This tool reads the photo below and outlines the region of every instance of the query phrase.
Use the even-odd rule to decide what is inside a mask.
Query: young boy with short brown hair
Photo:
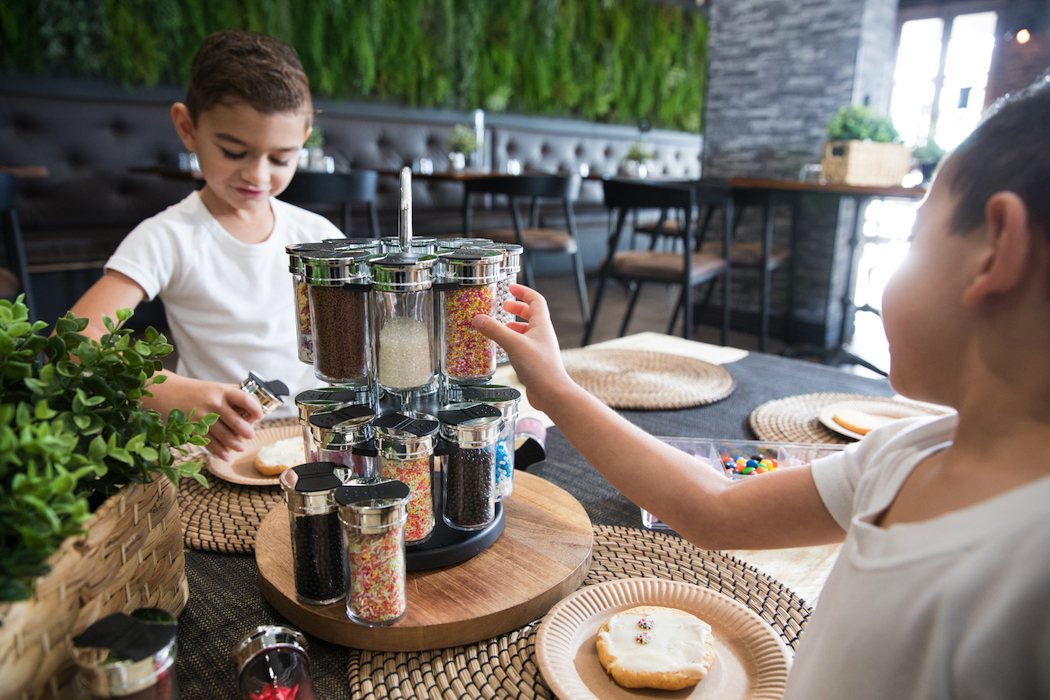
[[[282,379],[295,392],[317,385],[311,368],[297,360],[294,298],[288,283],[286,245],[339,237],[342,233],[324,218],[275,199],[287,186],[295,172],[299,152],[312,127],[313,111],[308,81],[294,49],[270,37],[232,29],[206,37],[193,61],[186,102],[171,106],[173,124],[187,150],[196,153],[205,185],[182,201],[142,223],[129,234],[106,265],[104,276],[72,307],[75,314],[90,319],[86,334],[96,338],[106,333],[101,317],[158,296],[163,300],[179,363],[143,404],[166,415],[172,408],[220,415],[210,432],[209,450],[225,458],[254,435],[251,423],[264,415],[257,400],[237,388],[251,370],[268,379]]]
[[[890,381],[901,395],[956,408],[957,416],[900,420],[875,431],[842,453],[801,468],[776,471],[757,479],[731,482],[630,424],[572,382],[562,367],[545,300],[532,289],[514,285],[505,309],[525,320],[503,326],[487,316],[475,317],[476,328],[505,347],[533,405],[547,413],[575,447],[619,490],[700,547],[714,549],[775,548],[845,542],[804,634],[789,677],[786,698],[1050,698],[1050,355],[1050,77],[986,119],[943,165],[917,215],[910,251],[885,290],[883,316],[892,357]],[[652,478],[637,479],[640,466]]]

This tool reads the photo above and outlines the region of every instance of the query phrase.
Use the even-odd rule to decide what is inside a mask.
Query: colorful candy
[[[459,378],[489,377],[495,372],[496,348],[494,343],[479,333],[472,325],[473,318],[479,314],[491,314],[493,310],[493,289],[489,286],[470,286],[446,292],[444,299],[444,370],[447,375]]]
[[[296,313],[298,333],[298,356],[300,361],[309,364],[313,364],[313,338],[308,295],[309,285],[302,281],[295,280]]]
[[[654,626],[654,622],[652,618],[644,617],[639,619],[638,623],[637,623],[639,627],[645,630],[651,630]]]
[[[406,612],[405,561],[403,554],[402,527],[393,527],[378,534],[359,532],[347,532],[350,584],[347,596],[347,612],[355,618],[366,622],[381,623],[393,621],[401,617]]]
[[[636,642],[640,644],[646,644],[650,643],[652,639],[650,634],[646,632],[641,632],[643,633],[638,634],[636,638]]]
[[[380,474],[382,478],[400,480],[410,487],[411,493],[408,504],[408,519],[405,526],[405,538],[408,543],[424,540],[431,534],[434,526],[434,515],[431,482],[430,461],[429,457],[412,460],[396,460],[384,454],[381,459]]]
[[[727,474],[732,478],[741,478],[741,477],[767,473],[776,470],[779,466],[777,460],[763,455],[753,455],[749,456],[739,455],[731,455],[725,451],[719,454]]]

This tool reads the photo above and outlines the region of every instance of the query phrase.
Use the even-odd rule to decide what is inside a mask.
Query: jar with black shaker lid
[[[346,596],[346,613],[353,622],[368,627],[387,626],[395,623],[403,617],[407,609],[406,582],[405,525],[408,518],[409,486],[401,481],[389,480],[377,483],[373,480],[356,480],[336,490],[336,495],[347,553],[348,569],[348,586]]]
[[[295,397],[295,401],[299,423],[302,428],[304,440],[304,454],[307,461],[326,461],[318,458],[313,441],[312,429],[309,422],[310,416],[319,411],[330,410],[351,404],[362,405],[374,408],[377,402],[370,387],[320,387],[303,391]]]
[[[313,364],[313,338],[309,304],[308,289],[303,272],[301,254],[305,252],[329,249],[333,247],[325,242],[318,243],[305,243],[288,245],[285,249],[289,257],[289,271],[292,276],[296,318],[298,359],[307,364]]]
[[[288,469],[281,474],[280,482],[288,509],[292,544],[292,559],[296,596],[299,601],[313,605],[327,605],[342,599],[345,594],[345,554],[334,496],[335,489],[342,485],[342,480],[335,474],[336,464],[325,462],[312,462]]]
[[[442,437],[452,444],[451,452],[443,459],[443,519],[452,528],[468,531],[483,529],[494,521],[496,499],[495,486],[496,454],[503,422],[500,410],[484,403],[462,403],[449,405],[439,412]]]
[[[351,478],[368,478],[377,476],[376,456],[377,452],[372,436],[371,423],[376,414],[370,407],[361,405],[346,405],[335,409],[315,412],[309,419],[313,443],[316,447],[319,461],[340,465],[334,470],[344,484]]]
[[[260,626],[243,638],[232,650],[231,657],[236,670],[238,689],[242,700],[318,700],[310,673],[307,640],[301,632],[291,627],[275,626]]]
[[[77,700],[100,700],[104,698],[123,698],[127,700],[178,700],[179,694],[175,671],[177,625],[174,617],[166,611],[154,608],[140,608],[130,614],[116,613],[99,619],[73,639],[73,659],[77,668],[76,691]]]
[[[373,420],[372,425],[378,452],[380,478],[400,480],[410,487],[411,493],[407,508],[406,541],[410,545],[426,541],[432,534],[435,522],[433,484],[433,459],[438,438],[439,424],[437,419],[425,413],[405,411],[398,413],[386,413]]]
[[[516,426],[521,392],[512,387],[493,385],[476,385],[450,388],[449,399],[453,401],[470,402],[482,402],[500,409],[504,421],[496,451],[496,500],[500,501],[511,496],[513,492],[515,461]]]
[[[514,320],[515,316],[504,309],[504,302],[515,299],[510,293],[510,285],[516,282],[521,265],[521,256],[523,252],[523,246],[516,244],[493,243],[486,247],[489,247],[503,252],[503,260],[501,264],[501,277],[497,286],[495,319],[504,324]],[[497,345],[496,355],[497,363],[505,362],[508,358],[505,350]]]
[[[496,343],[487,338],[474,328],[472,321],[477,314],[494,315],[496,308],[497,285],[501,277],[502,252],[489,248],[464,247],[441,255],[444,276],[439,286],[441,297],[441,367],[443,376],[451,383],[486,383],[496,370]]]
[[[368,295],[369,281],[368,252],[359,250],[329,250],[301,253],[304,274],[308,286],[314,339],[314,374],[323,381],[339,385],[367,385],[371,366],[371,353]]]
[[[272,380],[268,381],[254,372],[249,372],[248,377],[240,383],[240,389],[256,398],[259,402],[265,415],[269,415],[283,405],[283,397],[289,394],[289,388],[281,380]]]

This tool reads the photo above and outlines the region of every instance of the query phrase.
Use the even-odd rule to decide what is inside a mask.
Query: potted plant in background
[[[446,146],[448,150],[449,166],[451,170],[463,170],[470,154],[475,151],[477,144],[477,138],[473,128],[463,124],[457,124],[452,130],[446,140]]]
[[[323,146],[325,142],[322,130],[317,124],[314,124],[308,137],[304,143],[303,148],[300,153],[300,158],[299,167],[305,170],[318,171],[323,170],[324,154]]]
[[[631,177],[645,178],[648,174],[648,164],[655,156],[654,152],[646,149],[640,141],[635,141],[630,146],[627,153],[624,158],[621,169],[622,174]]]
[[[927,139],[923,145],[919,146],[913,150],[912,155],[913,159],[918,163],[923,175],[923,182],[927,183],[931,181],[933,173],[942,158],[946,155],[946,151],[938,145],[935,139],[931,137]]]
[[[204,434],[217,417],[211,414],[197,421],[176,410],[165,418],[140,406],[150,387],[163,381],[161,359],[173,349],[153,327],[137,340],[106,317],[107,332],[98,343],[81,335],[88,322],[71,314],[57,321],[54,336],[44,335],[46,322],[31,323],[21,297],[13,303],[0,299],[0,540],[0,675],[5,696],[36,698],[60,688],[73,677],[70,638],[101,617],[142,607],[158,607],[177,616],[187,601],[181,526],[176,495],[178,478],[189,476],[204,482],[197,462],[176,463],[173,450],[185,452],[184,444],[206,445]],[[124,308],[116,313],[121,325],[132,313]]]
[[[908,148],[899,143],[899,135],[889,118],[877,115],[869,108],[857,104],[842,108],[827,124],[827,142],[824,147],[822,161],[822,178],[828,183],[875,186],[898,186],[911,167],[911,154]]]

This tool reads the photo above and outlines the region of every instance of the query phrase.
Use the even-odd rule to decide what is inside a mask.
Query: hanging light
[[[1021,29],[1016,33],[1015,38],[1019,44],[1025,44],[1030,40],[1031,36],[1029,30],[1025,29]]]

